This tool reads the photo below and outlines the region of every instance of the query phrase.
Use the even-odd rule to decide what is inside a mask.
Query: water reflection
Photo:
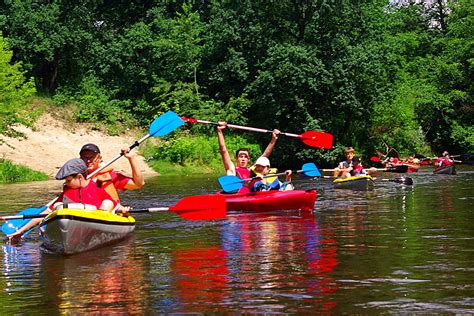
[[[245,307],[245,311],[252,312],[278,310],[285,305],[302,304],[315,305],[327,310],[331,309],[336,303],[330,299],[331,293],[337,290],[337,284],[330,274],[338,264],[337,257],[337,243],[332,239],[330,230],[326,231],[323,237],[314,213],[293,214],[235,214],[229,217],[229,222],[223,226],[222,233],[223,248],[228,254],[228,263],[230,287],[234,289],[232,299]]]
[[[116,245],[69,257],[42,255],[33,236],[19,247],[4,245],[0,254],[1,265],[0,276],[0,314],[31,314],[40,311],[47,314],[73,313],[82,314],[233,313],[333,314],[428,313],[474,313],[472,291],[474,282],[472,212],[474,208],[474,172],[465,172],[461,168],[457,176],[436,177],[422,170],[412,175],[414,186],[404,186],[390,182],[381,182],[370,192],[355,192],[348,190],[334,190],[330,181],[301,181],[296,184],[301,189],[318,188],[315,213],[277,212],[261,214],[230,213],[227,219],[216,221],[185,221],[173,213],[137,215],[137,227],[132,238]],[[175,177],[159,177],[148,180],[144,190],[126,192],[123,200],[136,207],[147,207],[171,205],[184,196],[212,192],[218,189],[211,179],[181,177],[178,186]],[[36,205],[39,200],[46,202],[50,198],[38,195],[41,190],[37,185],[29,192],[29,184],[3,186],[5,194],[0,194],[0,209],[11,215],[13,210]]]
[[[58,311],[74,311],[80,313],[88,313],[92,312],[102,314],[141,314],[148,309],[148,289],[149,285],[145,278],[148,265],[143,256],[137,256],[132,253],[133,238],[129,238],[121,243],[108,247],[71,256],[58,256],[43,254],[41,258],[41,272],[40,279],[45,285],[49,299],[57,306]]]

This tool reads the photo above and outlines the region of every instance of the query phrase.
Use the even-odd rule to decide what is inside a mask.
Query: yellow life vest
[[[255,172],[255,166],[254,166],[250,168],[255,175],[255,176],[260,177],[262,177],[277,173],[277,168],[269,168],[269,171],[267,175],[264,175],[260,173]],[[270,184],[277,179],[276,175],[275,177],[271,177],[263,178],[262,183],[266,184]]]

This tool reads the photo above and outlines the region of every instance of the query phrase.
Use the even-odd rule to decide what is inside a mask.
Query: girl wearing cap
[[[92,178],[96,182],[98,186],[104,188],[116,202],[120,202],[119,196],[117,191],[120,190],[124,191],[127,190],[140,189],[145,183],[142,174],[138,166],[135,156],[131,154],[130,148],[123,148],[121,152],[129,161],[132,171],[132,177],[128,177],[110,167],[105,168]],[[87,165],[87,173],[90,174],[99,168],[102,157],[99,149],[97,145],[89,143],[83,146],[80,151],[80,157]]]
[[[291,170],[286,170],[286,179],[284,183],[279,181],[278,177],[263,177],[265,176],[273,174],[277,172],[277,168],[270,168],[270,162],[268,158],[261,156],[257,160],[251,168],[256,177],[260,177],[251,181],[248,186],[251,191],[257,191],[280,190],[292,190],[293,188],[291,184]]]

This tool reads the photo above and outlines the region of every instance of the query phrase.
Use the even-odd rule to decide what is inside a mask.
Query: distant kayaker
[[[341,176],[342,177],[349,177],[351,176],[351,172],[353,169],[352,162],[355,155],[355,151],[353,147],[347,147],[344,152],[345,154],[346,159],[345,160],[340,162],[336,168],[334,170],[333,176],[337,178],[340,174]]]
[[[352,160],[352,168],[350,171],[350,176],[353,176],[366,175],[367,173],[363,166],[362,165],[359,158],[357,157],[353,157]]]
[[[126,176],[110,167],[105,168],[92,178],[96,182],[98,186],[105,189],[115,201],[120,202],[117,190],[132,190],[141,188],[145,183],[136,158],[131,152],[130,148],[123,148],[121,151],[124,157],[128,158],[132,172],[132,177]],[[87,165],[87,173],[90,174],[99,168],[102,158],[100,150],[97,145],[89,143],[83,146],[80,151],[80,157]]]
[[[97,209],[107,211],[112,211],[116,209],[126,213],[129,209],[120,205],[102,188],[98,187],[96,183],[87,178],[87,165],[81,158],[74,158],[65,163],[56,175],[56,180],[64,180],[63,191],[58,198],[54,200],[42,214],[47,214],[59,207],[66,207],[74,203],[77,208],[79,203],[85,209]],[[38,225],[42,220],[42,218],[35,218],[22,227],[16,232],[7,236],[10,241],[18,240],[25,232]]]
[[[277,168],[270,168],[270,162],[268,158],[261,156],[256,160],[255,165],[250,168],[256,177],[260,177],[257,179],[255,179],[248,184],[248,188],[253,192],[258,191],[281,190],[293,190],[294,188],[291,183],[292,177],[292,170],[285,170],[286,176],[285,182],[282,183],[277,176],[273,177],[266,177],[277,172]]]
[[[224,138],[223,131],[227,126],[227,122],[219,122],[219,125],[217,127],[217,133],[218,137],[219,149],[227,176],[228,175],[232,175],[240,177],[241,179],[250,178],[251,176],[251,172],[249,168],[251,155],[250,154],[250,150],[247,148],[241,148],[236,151],[236,162],[237,166],[233,163],[227,150]],[[269,157],[275,145],[279,135],[281,131],[274,129],[272,133],[272,138],[270,142],[261,157]]]
[[[453,165],[454,163],[454,161],[450,155],[448,151],[444,150],[446,151],[443,151],[442,156],[436,159],[435,164],[435,165],[439,167],[444,166]]]

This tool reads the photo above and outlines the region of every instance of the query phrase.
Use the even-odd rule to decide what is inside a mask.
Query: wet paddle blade
[[[150,126],[149,131],[149,135],[158,137],[167,135],[168,134],[184,124],[184,122],[177,114],[172,111],[168,111],[154,120]]]
[[[236,176],[222,176],[218,178],[218,181],[220,185],[224,192],[228,193],[232,192],[237,191],[243,186],[244,181]]]
[[[28,223],[31,219],[32,218],[25,218],[21,219],[16,219],[7,221],[2,225],[1,229],[4,234],[7,235],[14,233],[19,229]],[[38,208],[29,208],[22,211],[17,214],[16,215],[16,216],[20,216],[37,215],[44,211],[47,207],[46,205]]]
[[[177,202],[175,205],[170,207],[169,210],[177,213],[181,217],[185,219],[192,220],[208,220],[221,219],[226,217],[226,202],[225,197],[218,195],[202,195],[200,196],[192,196],[186,197]]]
[[[370,161],[375,162],[376,162],[380,163],[381,161],[381,159],[379,157],[373,156],[371,158],[370,156]]]
[[[398,165],[390,167],[389,167],[384,170],[384,172],[403,173],[409,172],[408,171],[408,165]]]
[[[308,131],[298,136],[300,137],[303,142],[304,143],[309,146],[326,149],[328,149],[332,148],[333,142],[333,135],[329,133],[313,131]]]
[[[305,163],[302,167],[302,172],[305,176],[310,177],[320,177],[321,175],[320,171],[319,170],[314,163]]]

